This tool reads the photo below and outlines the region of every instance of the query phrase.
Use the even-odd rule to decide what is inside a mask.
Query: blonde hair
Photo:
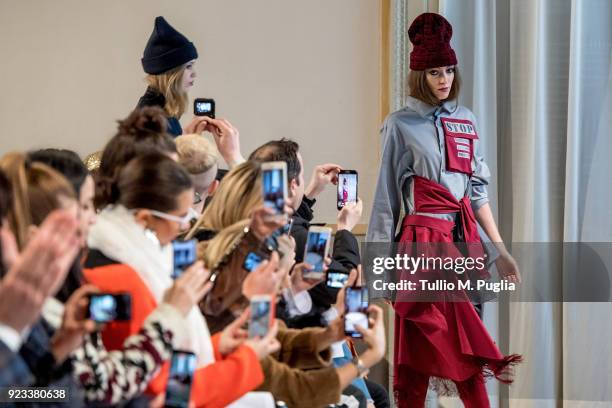
[[[182,77],[188,63],[158,75],[147,75],[146,79],[149,85],[159,91],[165,98],[165,102],[164,111],[171,117],[179,119],[187,109],[188,99],[187,93],[183,90]]]
[[[261,174],[261,166],[258,162],[248,161],[235,167],[225,175],[209,204],[187,235],[188,240],[200,229],[204,229],[219,232],[228,227],[250,217],[253,210],[263,204]]]
[[[49,213],[62,206],[60,198],[76,199],[76,194],[70,183],[58,172],[46,165],[38,162],[30,163],[23,153],[8,153],[0,159],[0,167],[10,181],[13,197],[8,216],[10,226],[16,237],[19,248],[24,248],[27,239],[28,229],[31,225],[40,225]]]
[[[435,96],[427,83],[427,70],[418,71],[410,70],[408,77],[408,81],[409,95],[426,103],[433,106],[439,105],[441,101]],[[461,86],[461,78],[458,67],[454,65],[455,72],[453,81],[449,95],[446,100],[453,100],[458,98]]]
[[[179,158],[179,163],[185,167],[190,174],[195,175],[203,173],[211,169],[218,161],[218,154],[215,146],[208,140],[200,135],[194,134],[188,134],[177,137],[175,141]]]

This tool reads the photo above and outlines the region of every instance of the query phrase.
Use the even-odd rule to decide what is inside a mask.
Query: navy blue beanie
[[[197,51],[193,43],[175,29],[162,17],[158,16],[155,20],[154,28],[145,48],[143,56],[141,60],[145,72],[154,75],[161,74],[172,69],[180,66],[198,57]]]

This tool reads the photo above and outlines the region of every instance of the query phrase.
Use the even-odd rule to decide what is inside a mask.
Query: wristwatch
[[[352,360],[352,362],[356,367],[358,371],[358,377],[360,378],[364,378],[369,372],[369,368],[366,367],[358,356],[355,356]]]

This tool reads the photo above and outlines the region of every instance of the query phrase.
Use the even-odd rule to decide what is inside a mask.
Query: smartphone
[[[262,164],[262,181],[264,206],[274,209],[275,214],[282,214],[287,197],[287,173],[286,162],[282,161],[280,162],[267,162]]]
[[[347,203],[352,202],[357,202],[358,193],[357,189],[358,185],[358,174],[356,170],[342,170],[338,173],[337,196],[337,207],[340,211]]]
[[[192,352],[177,350],[173,350],[171,361],[170,370],[166,390],[165,403],[164,407],[188,408],[192,382],[197,360],[196,355]]]
[[[256,252],[249,252],[246,257],[244,261],[242,266],[246,271],[250,272],[254,270],[267,258],[263,256],[264,255]]]
[[[196,98],[194,101],[194,116],[207,116],[215,119],[215,103],[214,99],[206,98]]]
[[[321,279],[324,275],[324,262],[329,252],[332,231],[331,228],[311,226],[308,231],[304,260],[307,263],[313,266],[311,270],[303,274],[304,277],[310,279]]]
[[[104,323],[114,321],[127,321],[131,319],[131,295],[128,293],[118,293],[113,294],[109,293],[97,293],[89,296],[88,318],[100,323]]]
[[[354,338],[359,338],[364,337],[355,328],[355,324],[365,328],[368,328],[368,315],[367,310],[369,306],[367,287],[347,287],[345,295],[345,334]]]
[[[197,240],[193,239],[194,240],[182,241],[177,240],[172,242],[174,257],[173,255],[174,263],[174,267],[172,277],[175,279],[181,276],[186,269],[196,261],[197,253]]]
[[[271,326],[273,318],[274,309],[271,295],[259,295],[253,297],[250,302],[250,311],[251,315],[249,320],[248,333],[249,338],[258,337],[256,336],[264,337],[268,332]]]
[[[335,271],[333,272],[327,271],[327,278],[326,283],[328,287],[337,289],[341,289],[349,279],[349,273]]]

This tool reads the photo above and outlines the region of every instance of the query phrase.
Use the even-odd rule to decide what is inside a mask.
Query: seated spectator
[[[192,176],[195,190],[192,207],[198,215],[202,213],[206,199],[214,193],[219,184],[216,178],[218,167],[218,155],[214,146],[206,139],[199,135],[191,134],[189,135],[181,135],[175,139],[178,153],[179,161]]]
[[[89,252],[85,273],[86,279],[105,291],[132,293],[132,319],[128,322],[107,325],[102,338],[109,349],[117,349],[128,335],[136,332],[145,318],[161,300],[164,291],[172,285],[172,241],[189,223],[189,209],[192,203],[193,193],[191,178],[183,168],[165,155],[155,153],[137,157],[124,166],[117,179],[108,190],[112,194],[104,199],[107,205],[92,228],[89,237]],[[244,316],[211,339],[206,322],[196,307],[187,315],[188,325],[185,342],[181,348],[193,351],[198,359],[190,400],[197,406],[224,406],[256,387],[264,380],[259,361],[277,348],[273,333],[266,338],[245,340],[240,334],[240,324],[245,320]],[[147,392],[150,396],[164,393],[169,368],[166,364],[163,370],[149,384]]]
[[[178,347],[182,335],[186,330],[184,317],[211,286],[206,284],[208,275],[199,263],[188,270],[164,296],[164,301],[147,319],[139,333],[128,338],[121,350],[108,353],[100,342],[98,336],[85,336],[98,328],[88,317],[86,297],[99,291],[93,286],[81,286],[78,280],[64,280],[59,293],[64,293],[66,297],[65,304],[53,298],[46,298],[42,312],[43,318],[31,327],[30,334],[20,350],[21,355],[35,375],[37,385],[69,386],[73,401],[116,403],[133,398],[143,391],[149,379],[170,356],[174,347]],[[56,208],[64,208],[76,215],[80,213],[70,185],[66,179],[52,169],[39,162],[28,163],[25,157],[19,154],[10,154],[0,159],[0,166],[6,171],[13,182],[10,196],[15,198],[8,204],[8,215],[20,229],[28,232],[23,242],[29,242],[40,233],[37,220],[43,219]],[[72,254],[68,276],[73,273],[80,277],[80,260]],[[29,212],[14,210],[28,208]],[[87,232],[80,229],[79,235]]]

